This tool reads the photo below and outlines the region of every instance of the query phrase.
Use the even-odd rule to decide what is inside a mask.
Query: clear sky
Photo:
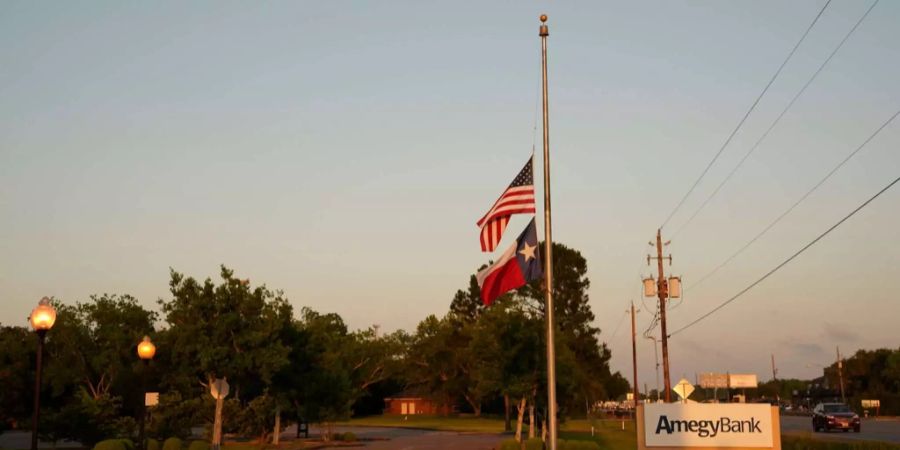
[[[613,351],[613,368],[630,375],[630,341],[624,310],[632,298],[641,306],[639,275],[651,273],[644,259],[655,231],[714,154],[823,4],[819,1],[564,2],[12,2],[0,5],[0,323],[22,325],[37,300],[46,294],[74,304],[95,293],[130,293],[151,309],[158,298],[166,298],[169,267],[195,277],[215,276],[223,263],[255,282],[283,290],[294,305],[340,313],[352,328],[412,329],[426,314],[444,314],[455,291],[491,256],[480,253],[476,223],[532,151],[540,71],[538,14],[550,15],[550,76],[554,238],[583,252],[589,263],[591,305]],[[755,372],[769,379],[769,354],[774,354],[782,376],[813,377],[833,358],[836,344],[844,351],[898,345],[896,284],[900,269],[900,188],[890,191],[763,284],[717,314],[670,340],[673,380],[705,371]],[[762,229],[900,107],[900,2],[882,1],[727,186],[671,244],[672,270],[690,285]],[[769,234],[669,312],[671,329],[684,325],[756,279],[896,177],[900,171],[900,124],[895,122]],[[725,152],[665,232],[674,232],[756,140],[871,3],[835,0]],[[641,381],[654,386],[652,343],[640,340]],[[501,250],[528,220],[521,216],[512,222]],[[638,313],[638,325],[647,327],[650,309]]]

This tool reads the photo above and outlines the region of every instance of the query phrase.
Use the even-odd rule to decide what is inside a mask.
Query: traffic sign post
[[[695,389],[693,385],[686,379],[682,378],[672,389],[681,399],[682,403],[686,403],[689,396],[693,393]]]
[[[214,422],[214,427],[212,437],[211,450],[220,450],[222,437],[222,412],[224,404],[224,399],[229,393],[230,387],[225,378],[217,379],[210,383],[210,393],[216,400],[216,404]]]

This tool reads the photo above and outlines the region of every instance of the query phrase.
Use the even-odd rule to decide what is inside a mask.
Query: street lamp
[[[38,336],[38,340],[34,394],[34,403],[32,425],[32,429],[31,450],[37,450],[38,436],[37,438],[40,404],[41,377],[43,345],[47,331],[54,325],[56,318],[56,311],[50,303],[50,299],[44,296],[39,302],[38,306],[33,309],[29,318],[30,324]]]
[[[141,400],[142,404],[139,425],[139,433],[138,450],[145,450],[145,427],[146,405],[146,372],[150,361],[155,356],[156,348],[148,336],[144,336],[143,340],[137,346],[137,354],[144,364],[144,369],[141,378],[143,398]]]

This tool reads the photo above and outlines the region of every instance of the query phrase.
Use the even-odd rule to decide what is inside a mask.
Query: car
[[[833,429],[839,429],[847,432],[852,429],[854,432],[859,433],[861,428],[859,416],[850,409],[846,404],[840,403],[820,403],[813,409],[812,424],[814,432],[823,431],[827,432]]]

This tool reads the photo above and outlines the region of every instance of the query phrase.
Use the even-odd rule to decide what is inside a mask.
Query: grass
[[[489,417],[455,416],[413,415],[408,416],[386,415],[372,416],[351,419],[338,425],[408,428],[414,428],[447,431],[472,432],[495,433],[502,433],[504,429],[504,422],[502,418]]]

